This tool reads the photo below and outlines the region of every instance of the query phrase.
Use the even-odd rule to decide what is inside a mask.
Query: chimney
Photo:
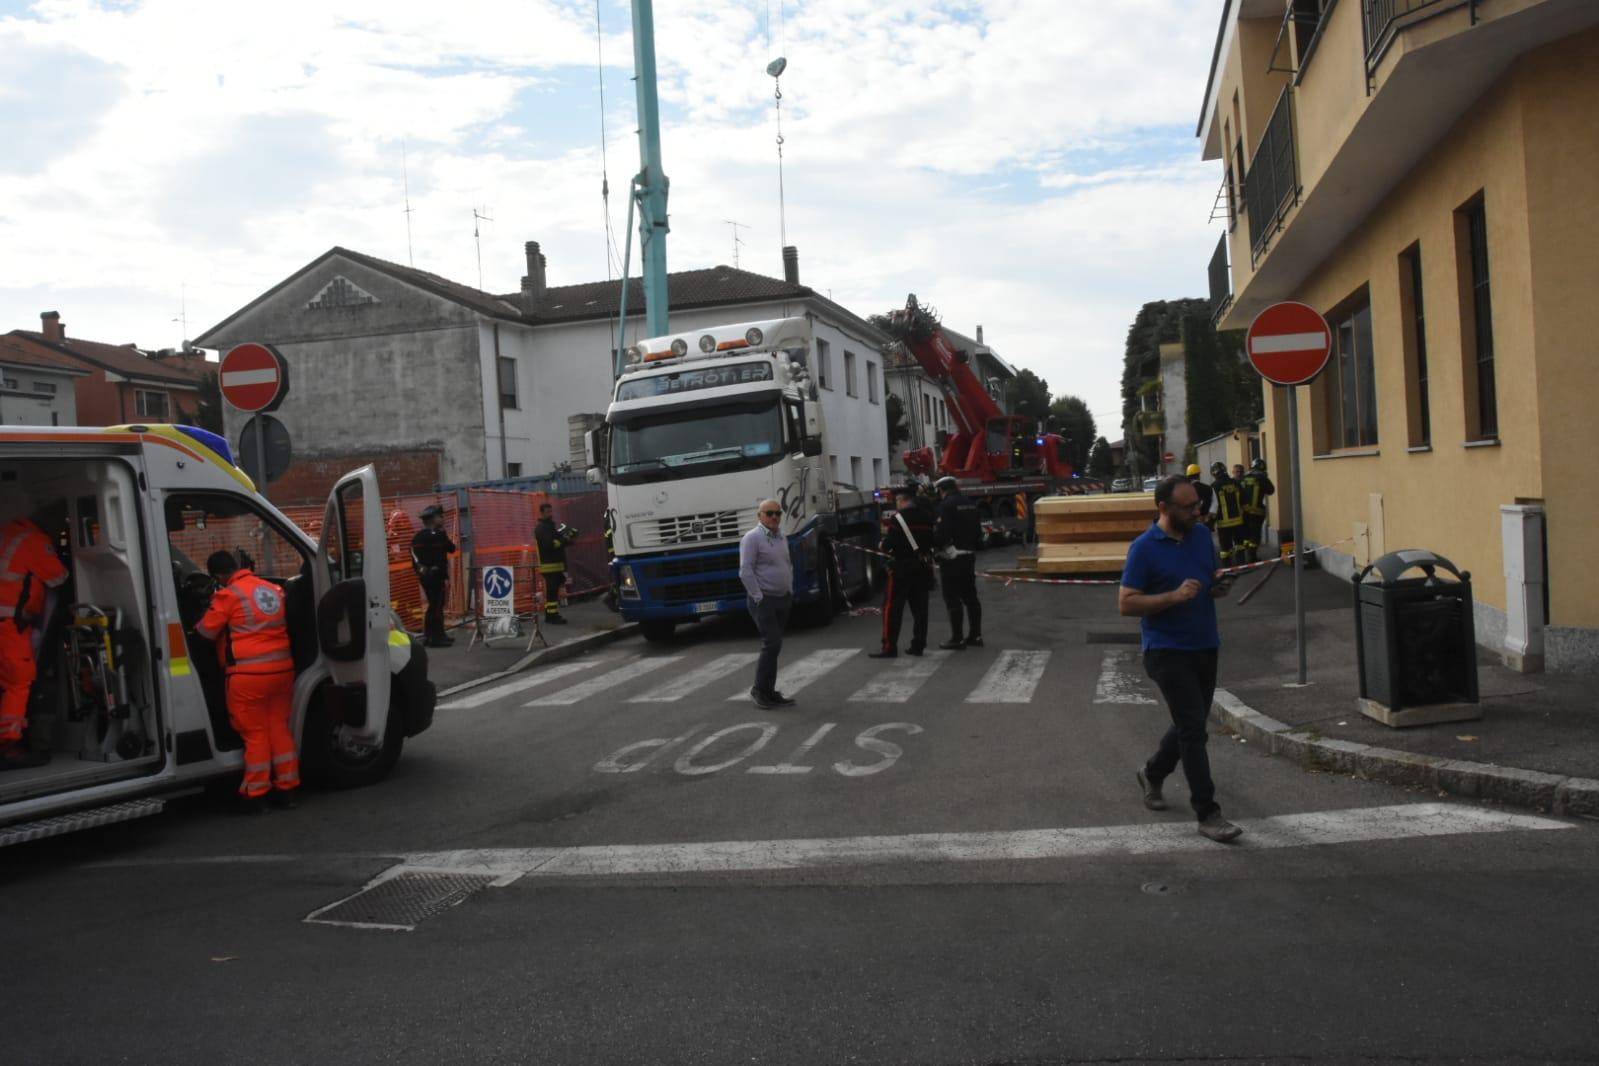
[[[784,246],[782,250],[784,273],[784,279],[787,283],[795,285],[800,284],[799,273],[798,254],[796,246]]]
[[[41,331],[46,341],[61,342],[65,339],[64,325],[61,321],[59,313],[55,311],[41,312]]]
[[[521,293],[524,313],[532,314],[546,289],[546,258],[541,254],[539,243],[535,241],[527,241],[525,247],[527,274],[521,278]]]
[[[984,331],[983,327],[980,323],[976,328],[976,334],[975,338],[978,345],[984,345]]]

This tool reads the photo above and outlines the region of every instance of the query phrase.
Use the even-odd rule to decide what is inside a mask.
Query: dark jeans
[[[928,632],[929,572],[923,563],[895,563],[888,581],[883,619],[882,648],[885,652],[897,652],[905,607],[910,606],[913,622],[910,650],[917,653],[926,647]]]
[[[767,594],[749,607],[762,639],[761,649],[757,663],[754,686],[755,690],[763,694],[770,694],[775,691],[778,657],[782,646],[784,632],[792,607],[792,596]]]
[[[565,582],[566,576],[564,572],[547,572],[543,573],[545,587],[545,612],[547,616],[559,615],[560,607],[559,592]]]
[[[1193,809],[1200,820],[1219,810],[1214,798],[1215,791],[1207,755],[1207,721],[1216,685],[1218,653],[1216,649],[1196,650],[1150,649],[1143,654],[1146,672],[1160,690],[1167,704],[1173,724],[1164,735],[1156,752],[1145,765],[1145,772],[1151,783],[1157,785],[1174,772],[1180,761],[1189,787]]]
[[[426,640],[433,641],[446,639],[444,623],[444,607],[447,589],[447,572],[441,568],[437,570],[430,569],[419,572],[419,582],[427,602],[424,623],[424,635]]]
[[[975,638],[981,636],[981,605],[977,593],[975,571],[975,555],[959,555],[954,559],[941,563],[942,595],[949,615],[953,640],[962,640],[964,632]],[[969,623],[969,629],[963,627],[963,606],[965,619]]]

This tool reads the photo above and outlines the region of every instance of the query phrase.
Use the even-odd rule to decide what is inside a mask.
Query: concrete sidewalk
[[[535,639],[531,654],[528,650],[528,623],[524,620],[524,635],[519,638],[499,638],[488,644],[470,645],[472,632],[469,626],[452,629],[449,635],[457,642],[450,648],[428,648],[429,674],[441,694],[477,683],[482,683],[531,665],[534,657],[539,661],[550,661],[574,650],[632,636],[637,627],[623,622],[620,615],[606,608],[598,596],[584,601],[570,603],[563,613],[569,620],[567,625],[543,625],[543,635],[549,646],[548,650]],[[566,651],[550,657],[547,652],[564,647]]]
[[[1244,574],[1227,600],[1218,603],[1223,641],[1216,719],[1239,735],[1308,766],[1471,797],[1492,799],[1545,810],[1599,816],[1599,707],[1593,675],[1514,673],[1492,656],[1478,651],[1481,720],[1393,730],[1361,714],[1356,705],[1359,690],[1351,584],[1316,570],[1305,574],[1309,687],[1287,687],[1298,678],[1291,571],[1284,569],[1242,608],[1235,601],[1261,578]]]

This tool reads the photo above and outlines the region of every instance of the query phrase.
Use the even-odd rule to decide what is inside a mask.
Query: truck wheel
[[[392,701],[382,745],[365,745],[352,742],[340,727],[337,691],[328,685],[315,696],[309,709],[301,739],[301,756],[302,772],[306,780],[326,788],[342,790],[375,784],[388,775],[400,757],[404,742],[403,708]]]
[[[804,624],[822,626],[830,625],[842,606],[843,599],[833,558],[834,547],[830,542],[824,542],[818,548],[818,562],[821,569],[818,600],[802,606]]]
[[[652,642],[664,642],[671,639],[675,631],[676,622],[668,620],[643,620],[641,624],[641,632],[646,640]]]

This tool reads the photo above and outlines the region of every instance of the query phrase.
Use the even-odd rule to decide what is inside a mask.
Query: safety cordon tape
[[[1097,586],[1120,585],[1120,577],[1104,579],[1080,579],[1037,577],[1023,577],[996,574],[985,570],[981,575],[989,580],[1003,582],[1007,587],[1014,583],[1057,585]],[[1239,566],[1221,569],[1219,573],[1224,576],[1231,576],[1291,561],[1293,555],[1287,555]],[[1308,556],[1352,541],[1357,538],[1350,537],[1304,550],[1303,554]]]

